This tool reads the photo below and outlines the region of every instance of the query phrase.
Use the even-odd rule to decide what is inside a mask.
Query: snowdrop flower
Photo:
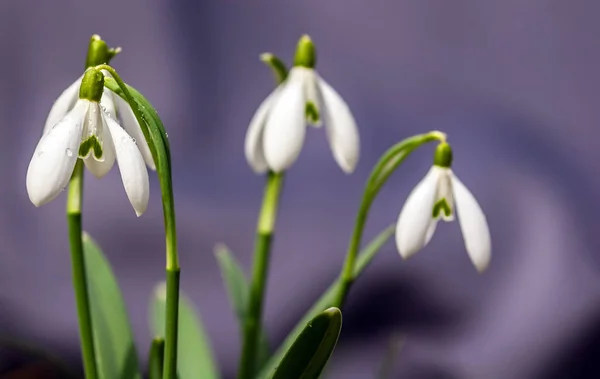
[[[482,272],[487,268],[491,258],[491,238],[485,215],[473,195],[454,174],[451,169],[452,157],[452,151],[448,143],[442,142],[436,149],[434,164],[425,177],[412,191],[403,207],[398,220],[396,230],[396,242],[400,255],[405,259],[413,255],[427,244],[433,236],[437,223],[441,218],[445,221],[452,221],[456,212],[468,254],[477,271]]]
[[[135,139],[145,161],[147,166],[152,170],[156,170],[150,149],[147,143],[140,126],[129,104],[119,96],[109,90],[103,92],[100,103],[108,115],[112,116],[115,120],[120,119],[120,124],[130,136]],[[79,98],[79,91],[83,77],[82,75],[62,93],[53,105],[46,120],[43,132],[43,135],[47,134],[57,123],[63,119],[66,115],[74,106]],[[110,170],[110,166],[103,166],[108,170],[96,170],[90,169],[96,178],[101,178]],[[87,168],[92,161],[85,160]],[[107,71],[103,71],[105,76],[111,77]]]
[[[109,113],[110,107],[101,106],[99,101],[103,98],[104,74],[96,69],[87,69],[81,81],[78,97],[73,106],[54,126],[45,131],[36,148],[28,168],[26,183],[29,198],[34,205],[39,206],[49,202],[58,196],[68,183],[78,158],[82,158],[86,166],[96,177],[103,177],[117,161],[126,193],[137,215],[140,216],[146,209],[149,198],[149,181],[143,155],[138,144],[146,140],[142,136],[135,140]],[[61,104],[52,108],[62,108],[60,112],[69,109]],[[56,116],[59,112],[55,109],[48,118]],[[73,90],[69,88],[65,92]]]
[[[306,132],[306,124],[318,127],[325,126],[325,130],[334,158],[343,171],[347,173],[353,172],[358,161],[360,144],[358,130],[350,109],[338,93],[315,71],[316,55],[314,46],[310,38],[305,35],[299,40],[295,60],[295,65],[289,72],[287,79],[280,85],[264,100],[255,113],[250,123],[245,139],[245,153],[248,163],[256,173],[263,173],[269,170],[281,172],[289,168],[295,161],[299,155],[303,146]]]

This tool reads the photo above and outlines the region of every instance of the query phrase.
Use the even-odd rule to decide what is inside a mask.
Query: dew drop
[[[44,153],[44,151],[39,151],[37,154],[38,157],[41,157]]]
[[[166,134],[165,132],[165,137],[168,138],[169,137],[167,132]]]
[[[73,154],[72,150],[68,148],[65,151],[66,155],[69,157],[71,157]]]
[[[136,143],[136,139],[134,138],[132,138],[133,143]]]

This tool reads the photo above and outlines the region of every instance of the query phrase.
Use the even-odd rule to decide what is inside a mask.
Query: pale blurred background
[[[380,154],[391,144],[410,135],[436,129],[446,131],[455,151],[455,171],[474,193],[488,215],[495,253],[489,271],[479,276],[468,260],[457,223],[441,225],[428,248],[404,263],[390,242],[356,285],[345,313],[342,337],[328,370],[328,379],[373,378],[394,330],[406,333],[407,341],[397,357],[395,379],[571,379],[600,377],[600,223],[600,174],[598,143],[600,136],[600,3],[592,0],[468,0],[322,1],[206,0],[150,1],[0,0],[0,232],[0,338],[38,346],[80,370],[77,320],[71,282],[63,196],[38,210],[27,200],[25,172],[52,101],[82,73],[88,40],[94,32],[124,51],[112,63],[126,81],[143,92],[157,108],[166,125],[172,148],[183,288],[199,308],[225,379],[235,377],[239,346],[237,324],[230,309],[212,250],[216,242],[226,242],[248,269],[263,180],[251,172],[243,156],[245,130],[254,111],[273,86],[272,74],[257,58],[267,50],[291,62],[297,38],[310,33],[318,49],[318,71],[341,93],[355,114],[362,138],[362,157],[355,174],[347,176],[335,165],[322,131],[311,130],[301,157],[287,176],[269,279],[266,319],[271,342],[277,345],[340,269],[365,179]],[[86,177],[84,226],[106,251],[122,286],[143,363],[151,337],[146,314],[153,285],[163,279],[164,256],[161,206],[157,178],[151,177],[151,203],[146,215],[137,219],[126,198],[117,169],[104,180]],[[431,165],[432,146],[416,152],[390,180],[377,200],[365,234],[367,240],[396,219],[406,196]],[[38,362],[9,347],[0,348],[0,370],[6,373]]]

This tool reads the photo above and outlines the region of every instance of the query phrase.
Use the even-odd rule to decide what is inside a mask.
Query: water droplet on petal
[[[132,140],[135,144],[136,143],[136,139],[134,138],[132,138]]]
[[[69,157],[73,156],[73,153],[71,149],[67,148],[65,151],[66,155]]]
[[[44,151],[39,151],[37,154],[38,157],[41,157],[44,153]]]

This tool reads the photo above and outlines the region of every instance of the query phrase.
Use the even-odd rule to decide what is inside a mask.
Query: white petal
[[[43,131],[43,136],[55,125],[61,120],[62,120],[75,104],[78,99],[79,89],[83,75],[82,75],[72,84],[68,88],[64,90],[54,103],[47,117]]]
[[[104,111],[112,117],[116,119],[116,112],[114,98],[119,96],[113,94],[113,92],[105,88],[102,95],[100,102],[102,106]]]
[[[254,171],[258,174],[266,172],[268,168],[263,149],[263,133],[269,111],[270,111],[275,100],[280,93],[282,86],[278,86],[259,106],[251,120],[246,134],[245,145],[245,155],[248,163]]]
[[[148,144],[145,138],[140,125],[137,120],[133,111],[127,102],[117,95],[113,94],[117,109],[117,114],[121,121],[121,125],[130,136],[134,138],[147,166],[152,170],[157,170]]]
[[[90,103],[85,100],[79,100],[74,108],[46,134],[41,138],[35,150],[27,171],[26,184],[29,197],[34,205],[39,206],[49,202],[58,196],[67,185],[71,176],[78,157],[78,151],[81,140],[83,118]]]
[[[326,82],[319,77],[319,85],[324,101],[324,105],[320,116],[324,118],[327,137],[335,159],[344,172],[349,173],[353,172],[358,162],[360,154],[360,141],[358,129],[356,123],[348,106],[338,93]]]
[[[450,222],[454,220],[455,207],[454,204],[454,195],[452,191],[452,171],[447,168],[439,168],[443,172],[439,179],[435,202],[445,199],[447,204],[451,211],[451,213],[448,217],[443,210],[440,211],[438,219],[441,218],[446,222]]]
[[[438,167],[433,166],[427,174],[413,190],[404,205],[399,217],[396,228],[396,241],[398,250],[401,256],[406,259],[411,256],[424,247],[433,234],[431,227],[431,223],[435,221],[432,216],[432,211],[438,182],[441,172]]]
[[[436,219],[434,219],[430,224],[426,233],[424,246],[426,246],[431,240],[433,236],[437,226],[438,220]]]
[[[149,199],[149,182],[147,170],[142,156],[133,138],[125,132],[113,118],[104,116],[103,118],[110,132],[114,145],[116,157],[125,190],[130,201],[138,217],[144,213],[147,207]]]
[[[472,262],[479,272],[483,272],[488,266],[491,259],[491,239],[486,217],[472,193],[466,188],[458,178],[454,174],[452,182],[454,193],[458,218],[466,248]]]
[[[101,178],[107,174],[111,169],[114,165],[115,161],[115,152],[114,147],[109,129],[106,126],[102,127],[103,155],[103,161],[99,161],[94,158],[92,153],[91,155],[84,159],[84,164],[93,175],[97,178]],[[109,117],[106,113],[103,117]]]
[[[294,80],[302,81],[305,95],[305,103],[312,103],[316,109],[319,115],[319,119],[314,123],[310,117],[306,117],[308,124],[317,127],[322,127],[323,111],[323,101],[321,93],[319,89],[319,78],[315,70],[302,67],[295,67],[290,70],[290,77]],[[297,79],[293,77],[297,75]]]
[[[270,168],[276,172],[281,172],[289,168],[295,161],[299,155],[303,145],[306,132],[305,119],[305,99],[301,81],[297,75],[295,78],[289,78],[281,89],[281,93],[274,101],[263,132],[263,146],[265,158]]]

